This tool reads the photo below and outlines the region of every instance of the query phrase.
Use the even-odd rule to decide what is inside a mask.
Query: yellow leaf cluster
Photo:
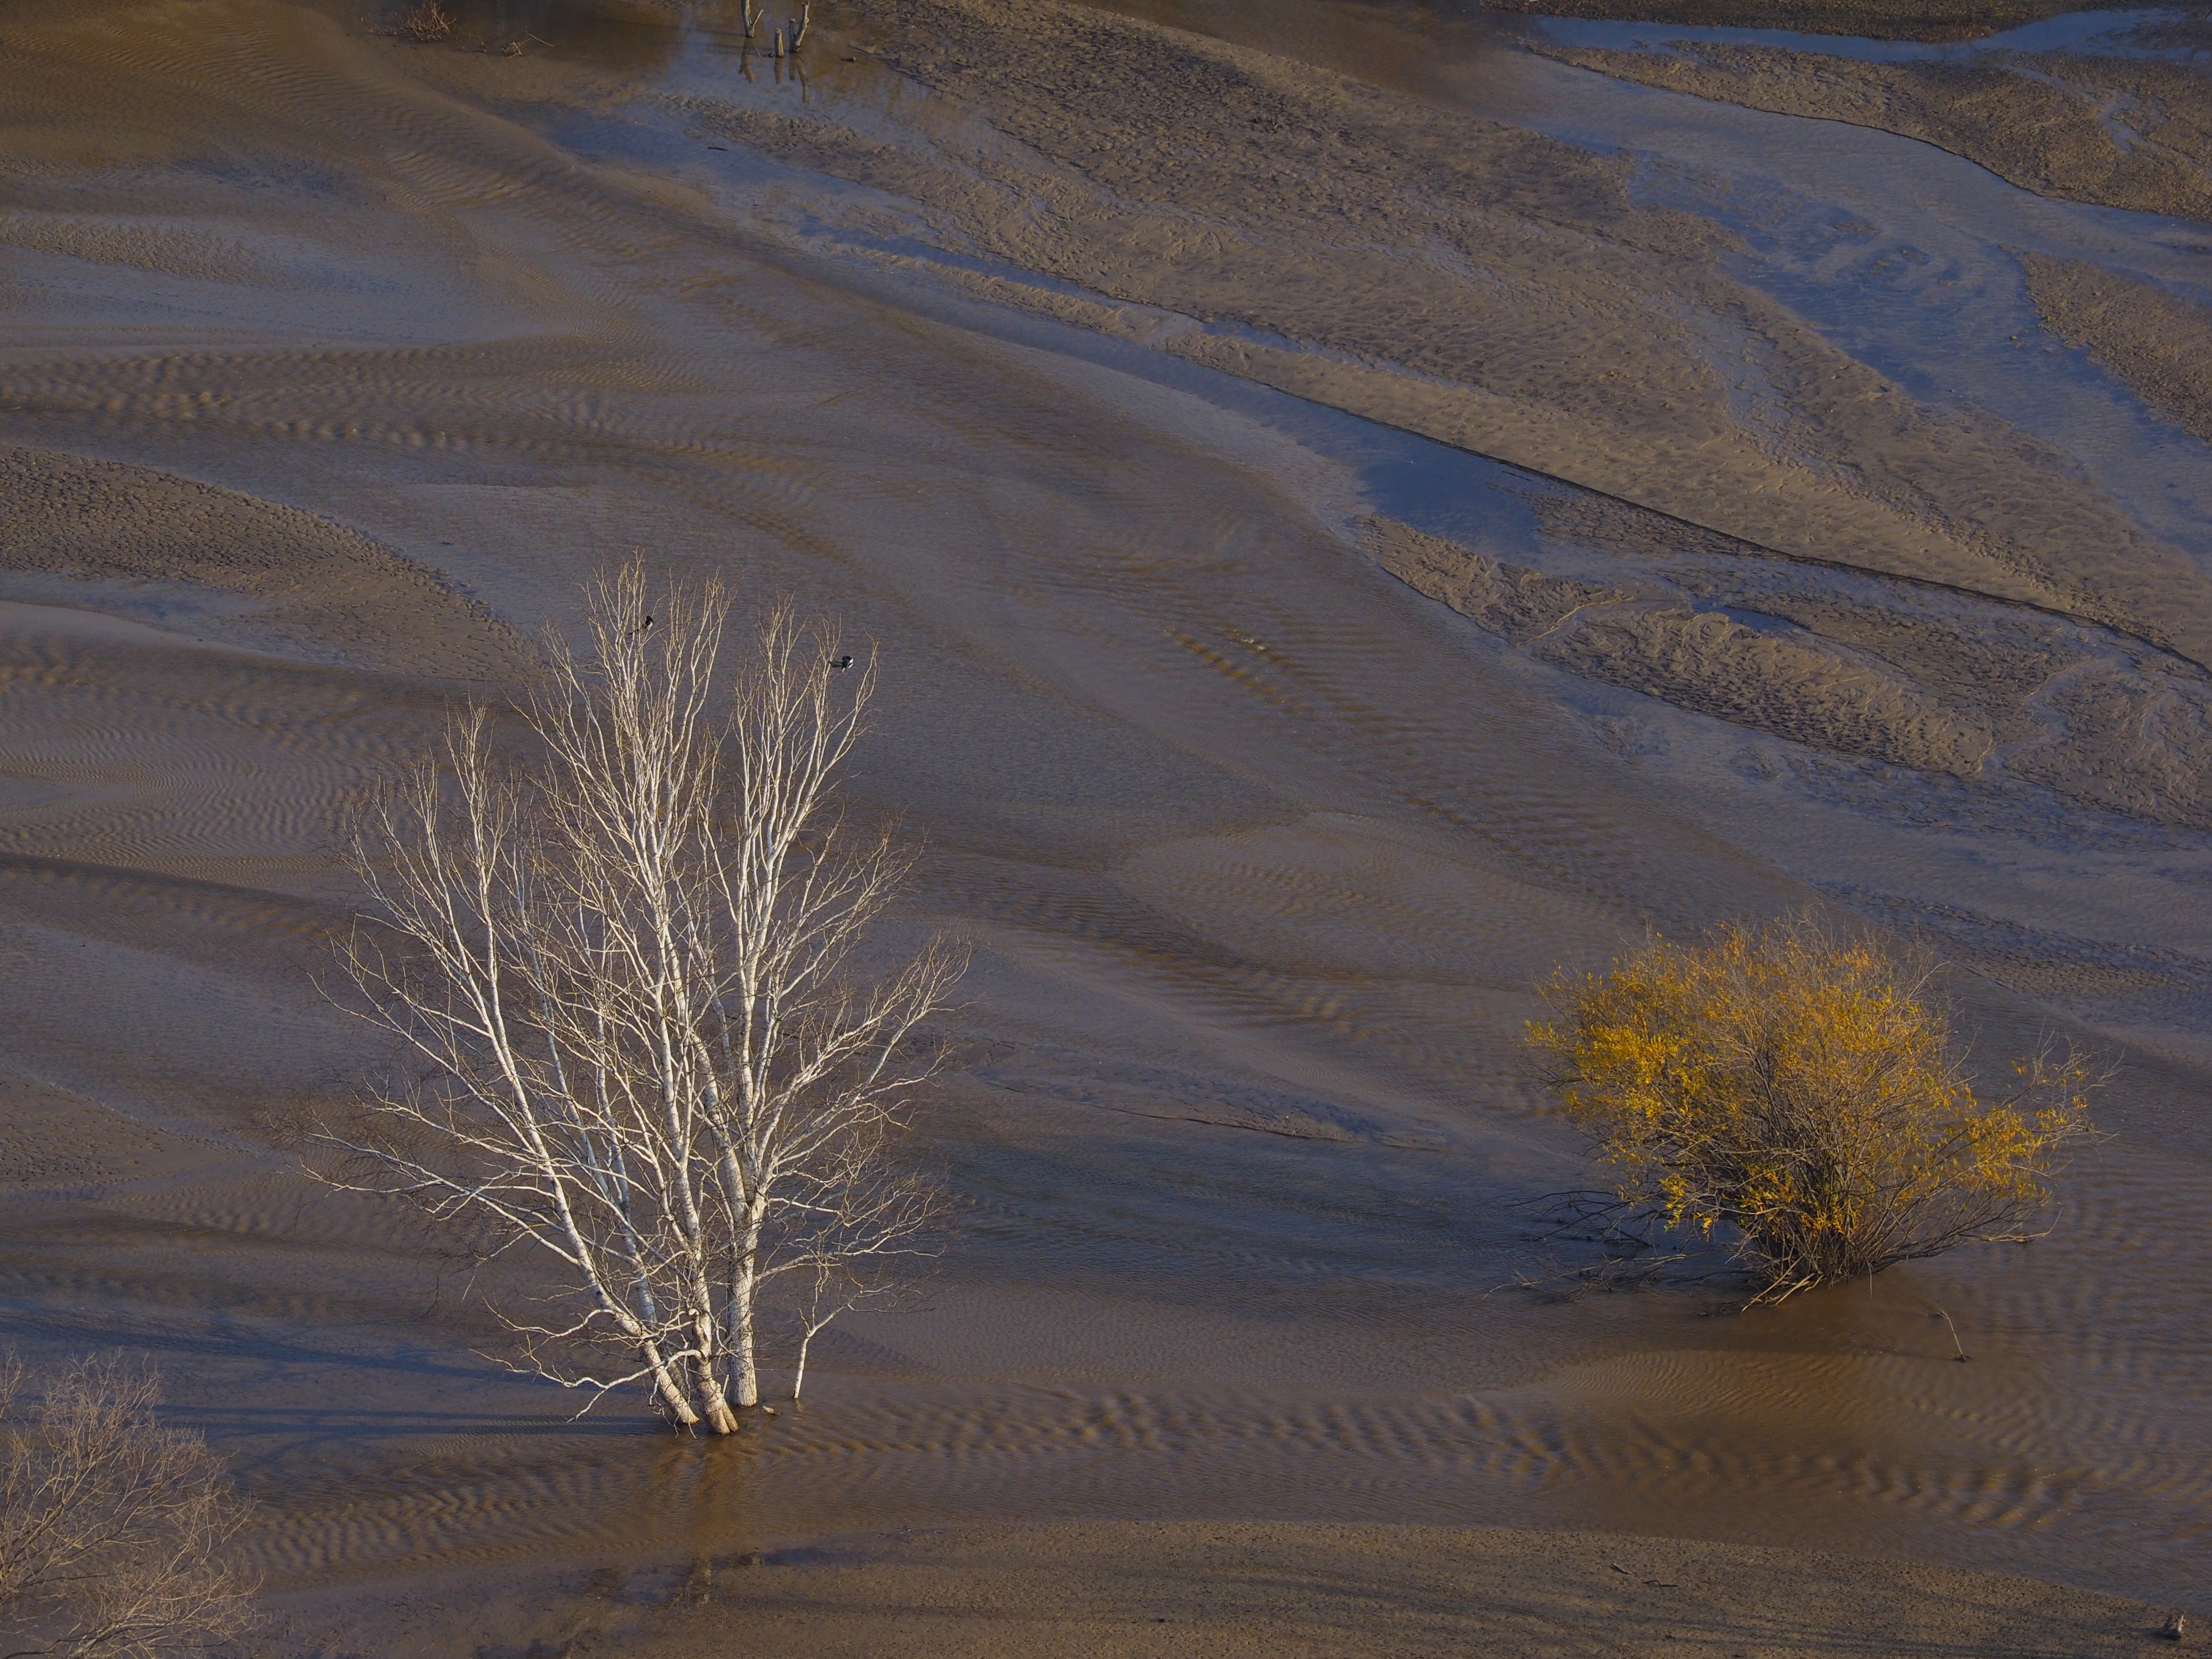
[[[2016,1238],[2048,1198],[2048,1179],[2058,1149],[2087,1132],[2088,1073],[2077,1058],[2044,1052],[2017,1063],[2018,1086],[2001,1099],[1980,1099],[1962,1071],[1948,1009],[1932,993],[1928,964],[1898,959],[1871,939],[1840,938],[1802,920],[1751,929],[1730,925],[1696,947],[1657,939],[1604,975],[1559,975],[1547,990],[1553,1017],[1530,1025],[1530,1042],[1553,1060],[1560,1102],[1613,1171],[1623,1201],[1658,1212],[1670,1226],[1728,1238],[1776,1299],[1811,1285],[1855,1278],[1975,1238]]]

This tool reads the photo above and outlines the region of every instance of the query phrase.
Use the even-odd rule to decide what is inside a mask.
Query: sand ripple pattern
[[[149,631],[73,613],[14,606],[16,624],[0,647],[0,706],[8,735],[0,744],[0,781],[9,808],[0,831],[0,853],[52,857],[216,880],[250,878],[264,858],[296,869],[302,857],[327,861],[343,799],[393,763],[401,751],[392,698],[357,684],[285,665],[192,651]]]
[[[355,1465],[343,1447],[320,1443],[316,1463],[265,1467],[262,1478],[283,1480],[290,1524],[261,1546],[266,1565],[286,1578],[550,1553],[580,1556],[739,1548],[757,1539],[848,1525],[861,1514],[912,1524],[984,1518],[1010,1482],[1031,1493],[1040,1516],[1136,1516],[1157,1504],[1193,1517],[1279,1506],[1282,1515],[1443,1523],[1524,1522],[1596,1513],[1640,1520],[1745,1492],[1770,1517],[1825,1509],[1902,1540],[1969,1528],[1998,1555],[2063,1518],[2094,1531],[2116,1488],[2137,1488],[2138,1471],[2053,1470],[1990,1437],[1973,1452],[1920,1462],[1853,1443],[1848,1429],[1788,1452],[1756,1449],[1726,1421],[1727,1393],[1692,1416],[1663,1398],[1625,1421],[1585,1399],[1560,1403],[1506,1396],[1392,1401],[1071,1393],[1041,1389],[980,1398],[839,1401],[725,1447],[641,1447],[627,1438],[481,1437],[411,1459],[404,1471]],[[2202,1475],[2180,1474],[2133,1494],[2177,1522],[2207,1496]],[[1687,1355],[1674,1383],[1708,1389],[1724,1372]],[[1784,1387],[1763,1408],[1789,1408],[1787,1373],[1760,1379]]]
[[[262,0],[139,7],[12,6],[0,20],[0,109],[18,146],[0,428],[0,966],[18,992],[0,1082],[14,1146],[125,1122],[99,1155],[24,1165],[0,1277],[9,1328],[42,1352],[122,1339],[163,1356],[182,1415],[219,1437],[270,1505],[259,1555],[288,1584],[471,1561],[617,1558],[835,1528],[978,1516],[1235,1515],[1595,1524],[1903,1551],[2165,1590],[2203,1577],[2212,1170],[2205,1099],[2207,601],[2203,574],[2055,447],[1980,410],[1921,401],[1744,279],[1749,205],[1654,197],[1651,168],[1291,59],[1043,1],[891,0],[808,82],[744,74],[699,20],[505,57],[414,47]],[[855,766],[855,811],[906,824],[921,851],[907,930],[957,926],[977,951],[932,1149],[961,1224],[939,1280],[824,1343],[817,1399],[721,1447],[682,1442],[495,1370],[481,1291],[543,1287],[301,1178],[285,1137],[386,1060],[315,993],[321,940],[349,919],[334,832],[350,794],[425,747],[450,699],[506,694],[590,569],[629,550],[838,615],[882,652],[884,721]],[[1639,939],[1820,900],[1938,942],[1991,1052],[2055,1028],[2124,1054],[2108,1146],[2069,1176],[2062,1233],[2031,1251],[1972,1253],[1768,1316],[1697,1294],[1557,1301],[1509,1287],[1553,1268],[1516,1203],[1586,1176],[1520,1046],[1534,981]],[[1939,1303],[1975,1352],[1951,1359]]]

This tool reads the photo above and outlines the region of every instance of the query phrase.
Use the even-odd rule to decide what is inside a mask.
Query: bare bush
[[[548,678],[521,712],[533,752],[519,766],[495,756],[489,712],[474,708],[454,720],[442,754],[385,793],[365,817],[355,858],[374,906],[342,958],[362,1012],[404,1042],[421,1072],[378,1092],[362,1125],[323,1137],[354,1160],[326,1179],[416,1200],[438,1217],[473,1220],[550,1260],[563,1282],[553,1316],[521,1317],[502,1309],[526,1370],[596,1394],[641,1384],[677,1425],[726,1431],[760,1398],[764,1295],[787,1281],[806,1340],[839,1310],[888,1287],[923,1249],[936,1195],[897,1156],[918,1088],[935,1067],[915,1039],[962,969],[957,951],[933,941],[871,978],[855,975],[856,952],[908,868],[889,835],[851,832],[834,800],[834,779],[859,736],[875,679],[824,628],[770,615],[733,678],[720,667],[729,602],[718,585],[653,594],[635,564],[590,590],[585,656],[553,640]]]
[[[157,1377],[114,1359],[87,1358],[65,1370],[35,1405],[29,1402],[21,1364],[11,1358],[0,1366],[0,1621],[6,1659],[65,1655],[70,1659],[148,1659],[232,1640],[252,1627],[258,1578],[230,1561],[229,1547],[251,1514],[219,1457],[195,1434],[162,1427],[155,1419]]]
[[[1557,978],[1547,989],[1553,1018],[1530,1027],[1530,1041],[1557,1064],[1554,1082],[1568,1113],[1618,1176],[1617,1204],[1674,1227],[1725,1236],[1768,1301],[1942,1253],[1967,1242],[2039,1237],[2051,1175],[2064,1149],[2090,1133],[2087,1097],[2098,1080],[2079,1056],[2047,1048],[2015,1061],[2009,1085],[1994,1100],[1976,1096],[1929,959],[1899,959],[1868,939],[1844,939],[1800,919],[1753,930],[1724,927],[1702,948],[1654,941],[1607,975]]]
[[[398,26],[399,33],[407,39],[422,44],[434,44],[446,40],[452,35],[454,27],[453,20],[445,10],[439,0],[419,0],[401,15]]]

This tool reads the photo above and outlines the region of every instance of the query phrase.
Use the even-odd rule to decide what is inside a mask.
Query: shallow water
[[[371,638],[286,647],[279,595],[9,575],[0,635],[9,732],[0,947],[26,999],[6,1064],[50,1092],[9,1102],[33,1125],[62,1090],[175,1136],[40,1187],[5,1261],[10,1322],[39,1351],[120,1339],[161,1355],[183,1413],[239,1454],[273,1517],[256,1546],[286,1583],[445,1564],[667,1553],[944,1518],[1246,1515],[1592,1526],[1923,1556],[2164,1596],[2202,1583],[2211,1437],[2203,1024],[2212,963],[2204,833],[2098,810],[2015,778],[1921,775],[1782,740],[1522,654],[1379,569],[1349,527],[1376,512],[1517,562],[1623,581],[1742,566],[1693,549],[1643,555],[1559,528],[1587,491],[1169,350],[1261,330],[1019,264],[975,234],[985,185],[1042,193],[1047,173],[996,112],[875,62],[868,24],[829,16],[803,82],[743,51],[730,16],[488,5],[461,20],[485,45],[536,36],[520,58],[404,47],[334,17],[239,0],[33,15],[0,77],[16,114],[65,135],[13,185],[0,439],[168,471],[329,518],[447,574],[522,628],[567,615],[578,574],[630,547],[836,609],[883,642],[887,704],[857,787],[927,835],[915,921],[968,929],[979,957],[936,1144],[966,1215],[960,1243],[913,1308],[859,1320],[822,1355],[817,1398],[728,1447],[672,1443],[485,1367],[486,1321],[396,1219],[307,1187],[271,1146],[267,1115],[343,1086],[362,1059],[307,981],[318,934],[343,912],[330,833],[344,791],[428,730],[452,685]],[[1960,965],[1970,1024],[1991,1052],[2055,1027],[2126,1055],[2105,1144],[2071,1176],[2053,1240],[1898,1270],[1872,1286],[1730,1317],[1705,1293],[1550,1301],[1511,1285],[1547,1268],[1519,1201],[1577,1178],[1516,1045],[1538,977],[1636,939],[1816,898],[1926,934]],[[2056,483],[2204,569],[2204,452],[2069,356],[2009,345],[2023,313],[2008,246],[2041,246],[2190,283],[2202,256],[2141,217],[2043,201],[1907,141],[1676,98],[1564,69],[1455,14],[1309,8],[1144,13],[1352,76],[1419,134],[1474,113],[1628,160],[1626,191],[1733,238],[1724,271],[1929,408],[1965,402],[2079,463]],[[2005,593],[1775,563],[1823,595],[2001,633],[2027,615]],[[70,90],[94,74],[130,86],[134,118],[67,137]],[[738,116],[849,134],[867,165],[835,165]],[[2076,619],[2069,650],[2118,660],[2132,636]],[[1763,394],[1730,382],[1714,406],[1756,428]],[[1549,374],[1567,386],[1589,350],[1563,335]],[[1789,627],[1733,589],[1704,603]]]

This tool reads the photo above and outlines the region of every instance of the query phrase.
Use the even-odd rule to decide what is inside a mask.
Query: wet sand
[[[600,1571],[501,1586],[457,1624],[444,1607],[452,1588],[429,1589],[428,1622],[404,1599],[351,1613],[301,1610],[293,1617],[325,1650],[363,1644],[391,1656],[453,1652],[459,1643],[495,1659],[534,1651],[696,1655],[732,1640],[817,1659],[899,1654],[1097,1659],[1103,1656],[1444,1656],[1480,1649],[1530,1655],[1754,1656],[1902,1652],[2073,1658],[2139,1653],[2162,1629],[2163,1615],[2139,1605],[2010,1578],[1827,1556],[1587,1534],[1395,1528],[1127,1524],[1032,1528],[972,1527],[691,1562],[651,1572]]]
[[[2021,259],[2032,295],[2047,329],[2128,386],[2148,406],[2203,442],[2212,438],[2212,313],[2153,283],[2084,263],[2027,255]]]
[[[1970,40],[2046,18],[2100,9],[2078,5],[2071,0],[1562,0],[1542,7],[1504,5],[1500,9],[1540,11],[1545,15],[1648,22],[1790,30],[1873,39],[1942,41]]]
[[[1787,114],[1865,126],[1918,140],[1974,161],[2010,182],[2042,195],[2203,222],[2212,218],[2212,85],[2203,70],[2212,28],[2200,7],[2082,12],[2039,27],[2022,16],[1972,46],[1900,54],[1849,41],[1836,53],[1784,32],[1809,27],[1784,17],[1672,16],[1589,30],[1538,28],[1539,49],[1579,67],[1679,92]],[[1671,37],[1665,23],[1712,25]]]
[[[690,1567],[845,1539],[815,1627],[862,1650],[945,1549],[945,1650],[988,1650],[977,1610],[1030,1571],[1110,1607],[1102,1560],[1135,1551],[1181,1610],[1218,1574],[1184,1534],[969,1533],[976,1523],[1283,1522],[1237,1545],[1287,1584],[1259,1630],[1333,1630],[1309,1583],[1330,1550],[1411,1573],[1399,1526],[1537,1528],[1817,1552],[2193,1607],[2207,1568],[2212,943],[2212,530],[2203,438],[2108,325],[2051,300],[2051,269],[2198,301],[2197,233],[2160,216],[2037,193],[1905,137],[1635,86],[1525,51],[1513,26],[1395,11],[903,0],[818,13],[802,77],[747,52],[731,12],[483,5],[440,48],[376,32],[386,18],[249,0],[33,1],[0,15],[0,950],[16,1000],[5,1053],[6,1319],[32,1358],[114,1342],[147,1350],[265,1505],[252,1547],[293,1615],[360,1620],[397,1597],[420,1652],[555,1583],[534,1641],[614,1583],[653,1641],[707,1642],[673,1596]],[[487,1367],[496,1332],[440,1239],[300,1177],[283,1126],[375,1060],[313,982],[350,899],[333,847],[347,793],[425,741],[453,698],[507,687],[588,571],[629,551],[838,612],[882,645],[885,703],[854,788],[925,843],[907,927],[957,927],[978,953],[931,1139],[963,1219],[938,1278],[817,1348],[808,1407],[709,1449]],[[1925,939],[1949,961],[1984,1060],[2053,1030],[2121,1060],[2102,1146],[2067,1176],[2058,1231],[1741,1317],[1718,1291],[1560,1298],[1512,1287],[1553,1271],[1517,1206],[1582,1170],[1518,1045],[1536,980],[1641,938],[1815,902]],[[1407,1641],[1446,1640],[1465,1601],[1561,1596],[1563,1642],[1663,1640],[1677,1615],[1559,1589],[1607,1547],[1455,1534],[1468,1577],[1429,1581]],[[1989,1651],[2021,1611],[1928,1612],[1938,1588],[1889,1567],[1779,1566],[1952,1652]],[[769,1629],[817,1591],[736,1590]],[[2089,1652],[2118,1605],[2060,1599]],[[1092,1639],[1037,1613],[1017,1651]]]

